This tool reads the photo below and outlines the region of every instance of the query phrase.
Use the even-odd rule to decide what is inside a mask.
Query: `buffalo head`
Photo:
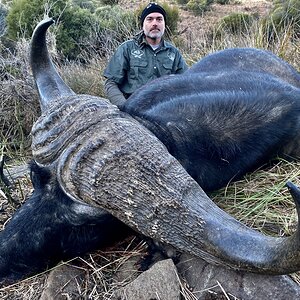
[[[288,153],[299,154],[298,142],[300,125],[300,91],[298,87],[277,76],[260,72],[230,70],[230,72],[201,70],[201,64],[182,75],[168,77],[142,88],[130,98],[121,110],[103,98],[86,95],[76,95],[64,82],[54,68],[46,48],[46,31],[53,21],[49,19],[39,23],[33,34],[31,48],[31,62],[33,73],[40,96],[42,115],[32,128],[32,151],[35,162],[41,168],[46,168],[54,180],[47,184],[58,187],[73,213],[86,211],[84,216],[93,220],[102,214],[113,216],[134,230],[148,237],[214,263],[245,271],[274,274],[289,273],[300,269],[300,254],[299,227],[292,237],[282,238],[268,237],[242,224],[217,207],[201,188],[199,182],[207,190],[221,186],[236,174],[241,175],[280,151],[291,149]],[[295,202],[299,214],[300,191],[290,182],[288,186]],[[76,217],[75,213],[69,217],[70,225]],[[222,125],[226,130],[226,136],[221,132]],[[257,81],[256,91],[252,83]],[[207,104],[207,109],[201,110]]]

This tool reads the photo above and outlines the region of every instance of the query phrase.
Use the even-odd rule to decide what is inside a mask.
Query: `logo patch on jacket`
[[[144,51],[143,51],[139,49],[135,49],[137,50],[133,50],[131,51],[131,55],[132,55],[136,58],[140,58],[144,55]]]
[[[168,58],[172,61],[176,60],[175,59],[175,54],[171,52],[168,53]]]

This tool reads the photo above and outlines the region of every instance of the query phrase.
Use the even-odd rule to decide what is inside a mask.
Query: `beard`
[[[146,32],[145,31],[145,35],[149,38],[153,40],[156,40],[162,38],[163,34],[164,34],[164,30],[160,30],[156,29],[157,30],[151,29],[153,30],[150,30]]]

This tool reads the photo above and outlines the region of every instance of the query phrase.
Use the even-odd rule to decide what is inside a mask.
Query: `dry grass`
[[[183,54],[187,62],[191,65],[195,63],[208,54],[217,51],[229,48],[246,47],[258,48],[268,50],[272,52],[288,62],[294,67],[299,70],[300,52],[300,44],[291,38],[291,33],[288,28],[284,31],[278,34],[276,43],[272,43],[268,41],[264,33],[264,29],[259,19],[245,29],[245,32],[241,32],[234,35],[225,31],[220,30],[217,35],[211,27],[209,31],[192,32],[188,31],[177,37],[175,37],[174,42],[178,44],[183,50]]]
[[[105,58],[100,60],[94,60],[96,61],[91,60],[88,65],[83,67],[82,65],[75,62],[69,63],[61,69],[62,76],[65,81],[75,92],[79,94],[83,94],[88,93],[88,94],[102,97],[104,96],[104,88],[103,90],[104,83],[104,79],[101,75],[101,70],[104,70],[106,62]]]
[[[38,94],[32,77],[30,71],[28,56],[29,41],[21,40],[16,45],[15,54],[6,49],[0,58],[0,71],[1,73],[0,88],[0,149],[5,149],[5,153],[10,156],[15,156],[17,155],[24,156],[30,145],[30,131],[33,123],[36,119],[40,112],[38,104]],[[1,41],[0,43],[0,50],[1,48]]]
[[[222,208],[242,222],[250,226],[267,234],[283,236],[284,235],[289,235],[294,232],[297,221],[297,216],[294,203],[285,185],[287,181],[291,181],[300,187],[300,161],[298,160],[291,162],[284,160],[280,160],[275,165],[265,168],[260,169],[253,173],[248,174],[244,179],[230,184],[228,186],[212,195],[212,199]]]

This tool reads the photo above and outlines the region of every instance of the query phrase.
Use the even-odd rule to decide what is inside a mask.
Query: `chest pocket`
[[[163,69],[162,67],[162,72],[163,74],[161,75],[167,75],[171,74],[173,69],[173,65],[174,61],[168,58],[165,58],[162,63]]]
[[[144,60],[140,59],[131,59],[130,64],[130,68],[129,75],[131,79],[135,79],[141,76],[146,76],[147,72],[148,62]]]

